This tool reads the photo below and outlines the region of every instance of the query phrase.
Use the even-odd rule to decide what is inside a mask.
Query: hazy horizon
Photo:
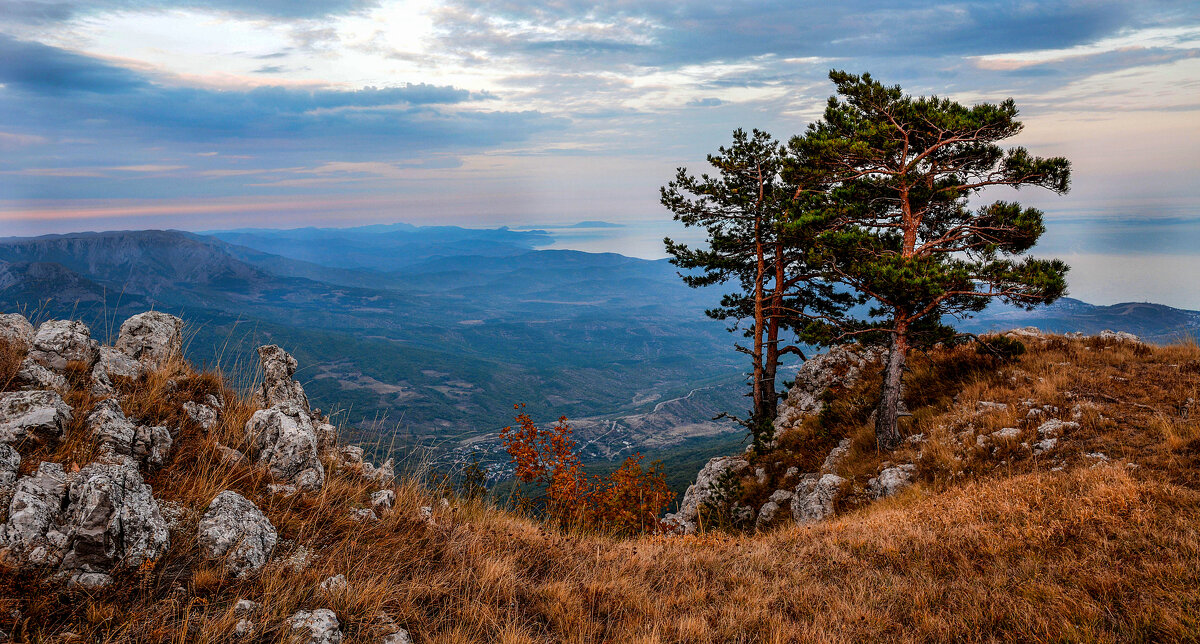
[[[658,202],[658,191],[680,165],[703,172],[704,155],[727,143],[733,128],[761,128],[784,140],[818,118],[832,87],[825,76],[830,68],[866,71],[915,95],[941,94],[968,103],[1014,98],[1027,128],[1010,143],[1073,161],[1074,186],[1065,198],[1031,190],[995,194],[1045,209],[1049,231],[1036,253],[1071,262],[1071,295],[1095,303],[1148,300],[1200,310],[1200,203],[1200,8],[1186,2],[889,2],[806,6],[763,0],[732,9],[705,3],[560,3],[543,7],[478,0],[321,0],[286,3],[29,0],[7,4],[0,43],[0,236],[117,229],[347,226],[400,221],[474,227],[533,226],[598,219],[626,225],[597,238],[560,235],[561,247],[622,251],[632,256],[662,257],[661,236],[684,234]]]

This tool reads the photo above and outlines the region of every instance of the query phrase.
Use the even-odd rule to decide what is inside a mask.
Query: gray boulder
[[[310,408],[308,399],[301,385],[292,379],[297,369],[297,361],[288,353],[276,345],[265,345],[258,348],[263,377],[261,396],[264,406],[271,407],[285,403],[293,404],[308,412]]]
[[[1103,330],[1098,335],[1099,339],[1123,342],[1129,342],[1140,343],[1141,341],[1139,337],[1131,333],[1121,331]]]
[[[29,355],[30,359],[42,366],[57,372],[62,372],[70,361],[83,362],[89,371],[99,359],[99,343],[91,338],[89,328],[81,322],[70,320],[47,321],[39,326],[35,335]]]
[[[20,478],[9,505],[8,518],[0,528],[0,560],[12,567],[26,567],[42,565],[56,565],[60,562],[68,537],[58,527],[67,493],[67,477],[60,463],[42,462],[34,475]]]
[[[35,334],[34,328],[25,316],[18,313],[0,314],[0,339],[5,340],[12,344],[17,346],[26,351],[31,347]]]
[[[161,367],[166,360],[181,353],[183,320],[175,316],[155,311],[151,311],[129,317],[121,326],[118,338],[114,346],[117,350],[151,368]]]
[[[66,378],[61,374],[36,362],[33,358],[26,357],[14,377],[14,381],[17,386],[25,389],[54,390],[65,390],[68,384]]]
[[[0,393],[0,443],[19,443],[29,440],[39,444],[56,441],[62,437],[67,423],[72,419],[72,410],[56,391],[28,391]]]
[[[268,466],[273,477],[296,485],[305,490],[318,490],[323,486],[325,476],[324,469],[318,455],[318,441],[311,417],[305,410],[291,403],[281,403],[273,407],[255,412],[246,425],[246,436],[257,444],[260,450],[259,462]]]
[[[0,521],[6,517],[8,505],[14,492],[21,460],[20,454],[7,444],[0,443]]]
[[[159,557],[169,545],[169,533],[159,507],[132,460],[126,459],[119,463],[92,463],[67,475],[59,464],[43,462],[35,475],[21,478],[11,502],[8,520],[0,529],[0,553],[9,564],[18,567],[53,567],[64,573],[107,573],[120,566],[137,566],[145,561]],[[101,583],[101,578],[87,578],[78,583]]]
[[[278,540],[277,532],[271,523],[254,504],[236,492],[225,491],[216,496],[198,524],[198,540],[202,556],[211,559],[223,559],[227,571],[239,576],[261,569],[269,560]]]
[[[664,522],[674,526],[674,531],[692,535],[697,529],[696,523],[700,510],[705,504],[724,502],[730,500],[719,498],[721,494],[719,483],[723,478],[739,475],[749,467],[747,460],[740,456],[729,456],[710,459],[697,475],[696,482],[687,489],[678,511],[664,516]]]
[[[768,501],[760,508],[756,521],[756,529],[762,530],[773,524],[776,520],[779,509],[793,497],[793,492],[786,490],[777,490],[770,496]]]
[[[127,459],[117,464],[91,463],[69,477],[68,500],[64,515],[71,539],[62,564],[63,569],[105,573],[119,563],[135,567],[147,560],[155,559],[169,547],[169,530],[157,503],[134,463]]]
[[[116,399],[110,398],[99,402],[87,419],[87,423],[105,452],[111,456],[131,456],[151,466],[157,467],[165,464],[169,456],[173,441],[167,427],[136,425],[125,417]]]
[[[145,367],[138,361],[123,352],[111,347],[103,346],[100,349],[100,358],[97,366],[102,369],[109,377],[118,377],[132,379],[137,379],[145,371]]]
[[[834,474],[825,474],[820,476],[813,474],[805,475],[795,489],[791,504],[793,518],[798,522],[818,521],[834,514],[834,501],[841,487],[847,480]]]
[[[302,610],[293,614],[289,620],[289,625],[296,640],[305,644],[340,644],[343,637],[338,620],[334,612],[328,609],[318,609],[310,612]]]
[[[889,497],[912,484],[912,476],[915,466],[911,464],[904,464],[900,465],[887,467],[881,471],[877,477],[871,478],[868,482],[868,494],[874,499],[879,499]]]
[[[183,409],[188,418],[205,430],[210,430],[215,427],[218,421],[218,410],[211,406],[204,404],[200,404],[190,401],[183,403]]]

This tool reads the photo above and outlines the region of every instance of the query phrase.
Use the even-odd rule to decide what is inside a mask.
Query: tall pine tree
[[[837,224],[819,238],[829,279],[844,284],[870,299],[871,313],[842,328],[841,339],[855,336],[885,338],[890,347],[876,419],[876,440],[881,449],[893,449],[899,442],[897,421],[901,406],[902,379],[909,348],[952,338],[954,330],[943,323],[948,317],[969,316],[995,299],[1030,308],[1051,302],[1065,293],[1066,266],[1062,261],[1036,259],[1025,256],[1044,231],[1043,212],[1003,200],[977,207],[969,201],[982,190],[1002,186],[1038,186],[1063,195],[1069,188],[1070,164],[1064,157],[1038,158],[1021,147],[1004,149],[998,144],[1022,131],[1013,100],[967,106],[945,98],[906,96],[898,86],[884,86],[873,78],[831,71],[837,94],[829,99],[823,118],[790,142],[789,181],[805,185],[822,184],[830,200],[830,215]]]
[[[749,134],[739,129],[733,133],[733,143],[707,158],[717,175],[690,176],[685,168],[678,169],[676,179],[661,189],[661,201],[684,226],[702,228],[708,233],[703,247],[693,247],[664,239],[672,263],[686,271],[680,275],[689,286],[700,287],[734,281],[741,289],[724,295],[719,306],[706,312],[712,318],[750,321],[744,335],[751,340],[748,346],[734,345],[752,359],[750,378],[752,406],[748,419],[739,419],[750,431],[757,447],[771,438],[780,394],[776,387],[778,369],[786,355],[805,356],[798,345],[784,340],[806,341],[815,338],[820,318],[837,315],[849,305],[850,295],[836,293],[830,283],[820,279],[820,267],[811,262],[813,242],[826,216],[817,205],[824,201],[824,194],[801,191],[781,178],[784,158],[782,147],[769,134],[756,130]]]

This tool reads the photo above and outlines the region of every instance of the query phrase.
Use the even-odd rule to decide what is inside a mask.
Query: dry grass
[[[197,374],[181,363],[122,388],[132,393],[125,410],[137,419],[181,428],[171,465],[148,478],[158,497],[191,510],[186,529],[172,535],[171,551],[152,566],[121,572],[114,587],[89,595],[28,575],[0,572],[0,627],[24,641],[44,641],[131,642],[231,642],[234,601],[244,597],[264,603],[258,642],[286,641],[283,622],[295,609],[334,609],[350,642],[373,642],[381,611],[409,630],[417,642],[570,642],[1189,641],[1200,639],[1200,447],[1196,422],[1200,411],[1185,401],[1198,398],[1200,352],[1194,344],[1153,349],[1056,339],[1003,366],[963,348],[915,359],[907,396],[915,415],[905,430],[930,436],[923,454],[875,455],[863,407],[871,382],[783,441],[793,451],[774,458],[811,464],[844,435],[855,439],[844,473],[858,488],[883,460],[917,459],[922,482],[896,498],[866,506],[851,488],[840,517],[817,525],[785,527],[758,535],[653,536],[627,540],[555,530],[480,502],[456,499],[445,508],[417,481],[398,482],[396,509],[372,524],[353,521],[348,510],[366,504],[373,487],[352,471],[332,471],[320,494],[285,497],[264,494],[267,477],[258,467],[225,465],[213,451],[218,443],[246,449],[241,427],[254,409],[248,399],[224,388],[217,374]],[[259,504],[279,530],[284,559],[302,545],[314,558],[297,571],[282,559],[244,580],[226,576],[216,564],[198,559],[194,524],[214,494],[233,488]],[[1067,434],[1054,458],[1035,457],[1014,443],[987,449],[964,448],[955,438],[1005,426],[1021,427],[1025,441],[1036,428],[1022,403],[1031,398],[1069,419],[1078,404],[1080,429]],[[221,427],[205,433],[177,413],[179,403],[219,392],[227,406]],[[331,595],[318,588],[323,578],[345,573],[349,588]],[[996,418],[974,411],[978,400],[1010,403]],[[435,506],[434,525],[418,517],[422,505]],[[1112,461],[1095,466],[1086,452],[1105,452]]]

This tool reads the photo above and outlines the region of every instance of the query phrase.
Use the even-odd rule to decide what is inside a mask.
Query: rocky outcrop
[[[35,334],[34,328],[25,316],[18,313],[0,314],[0,338],[26,351],[31,347]]]
[[[153,467],[160,467],[165,464],[169,456],[173,441],[171,434],[166,427],[137,425],[125,417],[118,402],[114,399],[110,398],[99,402],[87,419],[88,426],[95,436],[107,456],[131,456]]]
[[[819,476],[814,474],[805,475],[795,489],[791,502],[792,517],[798,522],[818,521],[832,515],[834,511],[834,500],[846,480],[835,474],[830,473]]]
[[[134,379],[138,378],[146,370],[142,363],[112,347],[101,346],[97,368],[102,369],[107,376]]]
[[[183,321],[178,317],[155,311],[151,311],[129,317],[121,326],[118,338],[114,345],[116,349],[150,368],[160,367],[170,358],[181,354]]]
[[[40,444],[58,441],[63,435],[66,424],[72,417],[72,410],[55,391],[23,391],[0,394],[0,443],[21,443],[27,440]]]
[[[1137,335],[1122,331],[1102,330],[1098,335],[1098,339],[1111,341],[1140,343],[1141,341]]]
[[[47,321],[38,327],[28,358],[42,366],[57,372],[63,371],[69,362],[82,362],[89,371],[99,359],[99,343],[91,338],[89,328],[83,322],[68,320]]]
[[[311,417],[305,410],[294,404],[285,402],[270,408],[257,411],[246,424],[246,436],[257,444],[260,451],[259,462],[268,466],[273,477],[307,490],[318,490],[323,485],[325,476],[324,469],[318,455],[318,441]]]
[[[8,506],[14,491],[21,460],[20,454],[6,444],[0,442],[0,521],[4,520],[7,515]]]
[[[388,458],[382,465],[376,466],[369,462],[364,461],[361,465],[363,477],[383,485],[388,484],[395,479],[394,462],[392,458]]]
[[[867,492],[872,499],[879,499],[889,497],[912,484],[912,478],[915,466],[911,464],[902,464],[900,465],[890,465],[886,467],[875,477],[868,481]]]
[[[775,423],[776,433],[799,422],[806,415],[819,413],[824,405],[822,398],[831,387],[849,388],[857,383],[865,366],[881,359],[887,350],[875,348],[866,348],[855,345],[836,346],[825,354],[813,357],[802,364],[797,371],[795,380],[786,398],[780,405]]]
[[[48,368],[38,363],[31,358],[26,358],[21,364],[13,380],[19,387],[27,389],[50,390],[65,390],[68,383],[63,375]]]
[[[674,526],[674,531],[686,534],[693,534],[697,528],[696,522],[702,507],[707,504],[733,501],[721,498],[720,482],[728,477],[739,475],[750,466],[744,457],[737,456],[712,458],[699,472],[695,483],[688,488],[677,512],[665,515],[664,522]]]
[[[133,461],[126,459],[118,463],[92,463],[68,475],[58,463],[42,463],[35,474],[19,480],[9,508],[9,518],[0,529],[0,555],[10,565],[18,567],[50,567],[76,576],[75,582],[93,586],[106,585],[103,576],[120,566],[137,566],[146,560],[159,558],[169,544],[168,529],[156,502]]]
[[[226,491],[216,496],[199,522],[198,537],[201,554],[206,558],[223,560],[227,571],[239,576],[261,569],[269,560],[278,540],[278,535],[273,525],[254,504],[236,492]]]
[[[792,500],[793,492],[786,490],[776,490],[769,498],[769,499],[760,509],[757,517],[755,526],[757,530],[762,530],[772,525],[777,520],[778,512],[782,506]]]
[[[337,617],[330,609],[318,609],[313,611],[299,611],[293,614],[288,622],[294,636],[293,640],[307,644],[338,644],[342,641],[343,637]]]
[[[292,380],[297,368],[297,361],[288,353],[276,345],[265,345],[258,348],[263,377],[260,395],[264,406],[271,407],[286,403],[298,406],[306,412],[310,410],[308,399],[300,383]]]

